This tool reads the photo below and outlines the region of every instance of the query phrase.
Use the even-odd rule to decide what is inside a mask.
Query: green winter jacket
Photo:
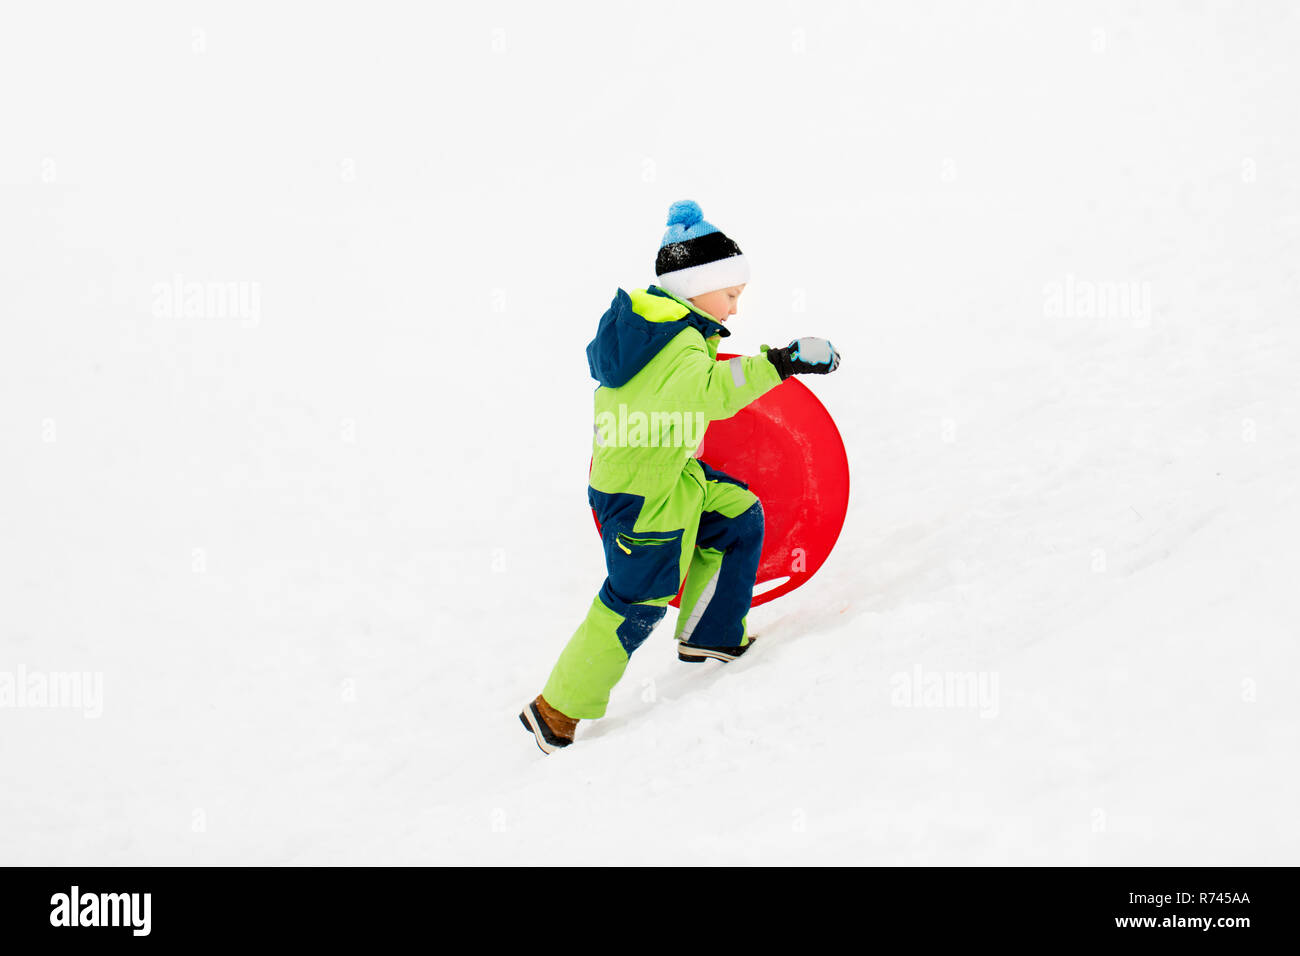
[[[731,333],[720,323],[691,304],[655,286],[629,293],[620,288],[587,350],[591,374],[600,384],[595,393],[595,428],[590,486],[598,492],[643,495],[649,507],[669,497],[685,472],[695,476],[703,488],[705,477],[694,456],[708,422],[728,418],[782,381],[775,367],[763,354],[716,362],[719,339]]]

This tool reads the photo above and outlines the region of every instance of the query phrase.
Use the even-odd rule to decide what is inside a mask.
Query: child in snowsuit
[[[807,337],[757,355],[716,362],[719,339],[731,334],[725,326],[749,278],[748,264],[738,245],[705,220],[696,202],[673,203],[656,262],[657,285],[628,293],[620,288],[587,350],[590,369],[599,386],[595,393],[595,431],[588,497],[600,526],[608,575],[584,619],[560,655],[540,695],[519,715],[546,754],[572,743],[578,720],[603,717],[612,688],[621,679],[631,654],[644,642],[685,580],[676,631],[680,661],[735,660],[752,646],[746,623],[761,552],[764,524],[761,504],[744,483],[706,465],[694,456],[708,421],[726,419],[793,374],[833,372],[841,360],[828,341]]]

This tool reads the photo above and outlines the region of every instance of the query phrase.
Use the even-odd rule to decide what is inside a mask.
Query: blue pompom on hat
[[[656,261],[656,273],[660,287],[681,298],[689,298],[711,291],[746,284],[749,279],[748,263],[737,244],[704,218],[700,205],[692,200],[679,200],[670,206],[667,221],[668,229],[664,234]]]
[[[719,231],[716,227],[704,220],[701,207],[692,200],[679,200],[670,206],[667,222],[668,228],[660,245],[683,241]]]

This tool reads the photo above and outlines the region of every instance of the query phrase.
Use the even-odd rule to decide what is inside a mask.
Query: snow
[[[1033,4],[665,4],[621,10],[500,3],[473,10],[160,5],[128,22],[109,9],[29,10],[0,39],[2,329],[0,357],[0,702],[6,673],[99,675],[103,708],[0,706],[0,861],[22,865],[428,863],[1289,864],[1300,862],[1295,547],[1300,531],[1300,348],[1300,143],[1295,122],[1300,12],[1269,3],[1106,3],[1070,11]],[[545,758],[517,722],[604,577],[584,492],[592,411],[584,348],[615,288],[647,285],[668,204],[688,197],[741,245],[755,270],[727,347],[748,352],[802,335],[828,336],[847,356],[835,375],[808,381],[839,422],[851,459],[854,497],[838,549],[809,585],[751,615],[760,646],[735,664],[679,664],[668,618],[633,659],[604,720],[581,724],[576,746]]]

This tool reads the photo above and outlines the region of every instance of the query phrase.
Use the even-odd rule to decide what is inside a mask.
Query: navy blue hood
[[[652,322],[637,313],[627,292],[620,288],[609,308],[600,319],[595,337],[588,345],[586,351],[592,377],[603,386],[615,388],[628,383],[673,338],[688,326],[697,328],[706,339],[714,335],[729,336],[730,332],[725,326],[692,310],[679,320]],[[655,286],[650,286],[646,292],[667,298],[674,298]]]

